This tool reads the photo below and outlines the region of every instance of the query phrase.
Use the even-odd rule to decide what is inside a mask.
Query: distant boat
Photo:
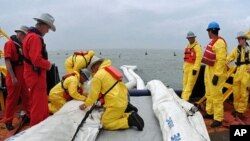
[[[117,56],[120,58],[121,57],[121,53]]]
[[[174,51],[174,56],[176,56],[176,53]]]
[[[148,55],[147,51],[146,50],[145,55]]]
[[[100,55],[102,55],[101,51],[99,54]]]

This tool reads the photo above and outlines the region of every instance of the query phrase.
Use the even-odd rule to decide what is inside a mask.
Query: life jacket
[[[184,62],[186,62],[194,64],[196,59],[196,53],[193,47],[189,48],[188,47],[185,49],[184,56]]]
[[[76,55],[77,57],[79,55],[83,57],[85,61],[86,67],[89,65],[90,61],[88,63],[85,57],[86,54],[87,56],[88,52],[89,51],[77,51],[75,52],[74,53],[72,57],[72,67],[74,67],[74,63],[76,59]]]
[[[67,74],[63,76],[61,82],[61,86],[64,90],[64,92],[63,96],[66,100],[67,101],[74,99],[69,95],[68,89],[65,88],[63,84],[65,79],[69,77],[74,76],[77,74],[73,72],[74,73]],[[78,93],[82,94],[83,92],[83,88],[82,87],[78,87],[77,89]]]
[[[104,68],[113,78],[117,80],[104,94],[99,94],[99,98],[98,101],[103,105],[105,102],[104,97],[109,91],[113,89],[116,84],[121,81],[122,81],[123,77],[123,74],[116,68],[112,66],[106,66],[108,67],[104,67]]]
[[[18,60],[16,61],[11,61],[12,66],[22,65],[23,63],[23,54],[20,41],[17,39],[16,35],[14,35],[10,37],[13,42],[14,42],[16,49],[16,51],[18,55]]]
[[[235,61],[236,66],[240,66],[246,64],[250,64],[249,57],[249,50],[246,51],[245,52],[244,61],[241,62],[241,57],[242,47],[240,46],[236,47],[238,48],[237,53],[237,58],[236,63]],[[246,50],[247,47],[250,47],[248,46],[246,46],[245,49]]]
[[[46,48],[46,43],[45,45],[44,40],[40,31],[39,32],[36,28],[32,27],[33,28],[30,28],[28,32],[31,33],[35,33],[40,37],[42,44],[42,49],[41,53],[43,58],[46,60],[48,60],[48,54]],[[40,68],[39,68],[33,64],[32,63],[30,59],[24,56],[24,58],[23,58],[25,62],[33,66],[33,70],[39,74],[40,74]]]
[[[222,37],[218,37],[218,38],[212,40],[207,46],[203,55],[202,62],[207,65],[212,66],[213,66],[216,60],[216,53],[212,50],[213,46],[219,38],[220,39],[221,39],[226,43],[224,39]]]

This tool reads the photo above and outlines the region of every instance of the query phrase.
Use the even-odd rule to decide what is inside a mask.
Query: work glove
[[[218,78],[219,79],[217,75],[214,75],[212,80],[212,84],[215,86],[216,86],[218,82]]]
[[[196,75],[197,71],[198,70],[193,70],[192,73],[194,75]]]

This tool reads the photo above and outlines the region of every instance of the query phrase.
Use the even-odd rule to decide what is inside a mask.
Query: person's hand
[[[87,108],[85,104],[83,104],[78,107],[82,110],[85,110]]]
[[[212,83],[215,87],[217,85],[219,77],[216,75],[214,75],[212,81]]]
[[[196,75],[197,71],[198,70],[193,70],[192,73],[194,75]]]

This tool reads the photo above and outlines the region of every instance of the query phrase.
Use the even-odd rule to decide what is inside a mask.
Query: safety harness
[[[249,50],[245,51],[245,53],[244,60],[246,60],[241,62],[241,57],[242,47],[240,45],[236,48],[238,48],[237,51],[237,61],[235,62],[236,66],[240,66],[246,64],[250,64],[249,57]],[[245,48],[249,47],[248,44]]]
[[[22,65],[23,63],[23,54],[20,41],[17,39],[16,35],[14,35],[10,37],[13,42],[14,42],[16,49],[16,51],[18,55],[18,60],[16,61],[11,61],[12,66]]]
[[[32,32],[37,34],[40,38],[42,43],[42,53],[41,51],[42,57],[46,60],[48,60],[48,54],[46,48],[46,43],[45,45],[44,40],[40,31],[39,31],[35,28],[33,27],[29,29],[29,33],[33,33]],[[31,65],[33,66],[33,70],[39,74],[40,74],[40,68],[36,66],[33,64],[32,63],[30,59],[24,56],[24,58],[23,58],[26,63]]]
[[[63,84],[65,79],[71,77],[71,76],[75,76],[77,74],[73,72],[74,73],[67,74],[63,76],[61,82],[61,86],[64,90],[65,91],[63,95],[67,102],[68,101],[73,99],[69,94],[68,89],[65,88]],[[77,88],[77,89],[79,93],[83,93],[83,89],[80,87]]]
[[[85,57],[86,54],[87,56],[88,52],[86,51],[77,51],[76,53],[75,51],[72,57],[72,67],[74,67],[74,62],[76,61],[76,57],[79,55],[83,57],[85,61],[86,67],[89,65],[90,61],[88,63]]]
[[[100,94],[100,96],[98,100],[102,105],[106,102],[105,101],[104,98],[106,94],[116,86],[117,83],[118,85],[118,82],[122,81],[123,77],[123,74],[116,68],[112,66],[108,66],[104,68],[113,78],[117,80],[104,94]]]

